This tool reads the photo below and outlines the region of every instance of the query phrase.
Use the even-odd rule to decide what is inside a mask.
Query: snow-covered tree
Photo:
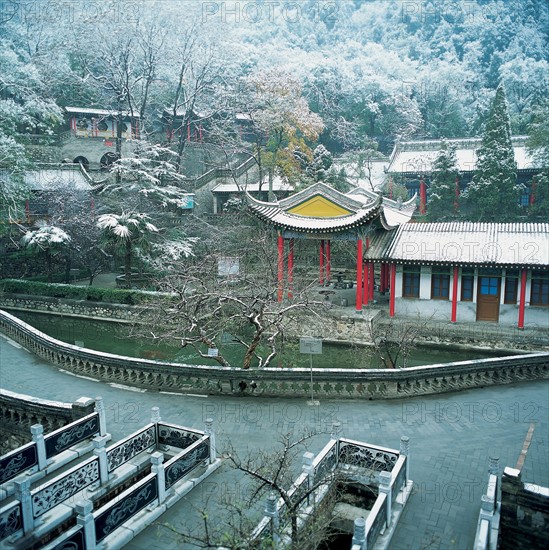
[[[456,150],[455,146],[442,139],[440,149],[438,155],[433,165],[433,170],[431,174],[429,191],[428,212],[429,220],[442,221],[456,216],[455,202],[458,200],[456,196],[456,179],[458,175],[456,154]]]
[[[98,217],[97,226],[102,232],[105,246],[116,251],[122,251],[124,255],[125,279],[125,286],[131,289],[132,269],[132,255],[134,247],[138,246],[143,249],[148,248],[151,234],[158,233],[158,228],[150,222],[150,218],[146,213],[124,212],[121,214],[105,214]]]
[[[511,221],[515,219],[518,212],[518,203],[519,189],[516,184],[516,166],[511,139],[509,113],[503,85],[499,84],[496,94],[492,103],[480,147],[477,151],[478,160],[474,177],[467,190],[468,202],[472,217],[478,221]]]
[[[257,72],[248,77],[245,82],[246,98],[244,108],[256,131],[258,138],[254,152],[262,175],[266,166],[269,173],[269,190],[272,194],[272,179],[275,171],[288,174],[297,164],[293,152],[297,145],[305,152],[308,146],[305,140],[315,142],[324,126],[320,116],[310,110],[307,100],[302,94],[302,86],[300,81],[285,71],[276,68],[270,70]]]
[[[67,249],[71,242],[71,237],[64,231],[58,227],[50,225],[45,222],[40,221],[36,230],[27,231],[20,241],[25,247],[43,254],[46,262],[46,269],[48,282],[52,282],[52,260],[55,255]]]
[[[533,196],[533,203],[529,208],[529,216],[534,219],[546,221],[549,215],[549,99],[545,99],[534,111],[534,117],[532,122],[529,127],[529,138],[527,143],[530,153],[541,168],[541,173],[535,176],[531,183],[531,192]]]

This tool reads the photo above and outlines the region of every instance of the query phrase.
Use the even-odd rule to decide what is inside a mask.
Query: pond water
[[[176,345],[158,344],[145,338],[132,335],[128,325],[113,322],[92,320],[54,315],[19,311],[14,313],[17,317],[50,336],[65,342],[96,350],[120,355],[191,364],[207,364],[218,365],[215,361],[202,358],[192,347],[182,348]],[[313,355],[312,362],[314,368],[384,368],[380,360],[372,355],[371,348],[323,342],[322,355]],[[464,349],[449,345],[430,346],[417,346],[406,360],[406,367],[507,355],[510,353],[493,350]],[[299,342],[284,342],[271,366],[308,368],[310,364],[310,357],[299,353]],[[231,342],[230,334],[225,336],[220,351],[233,367],[240,365],[244,355],[242,347]],[[206,347],[202,351],[206,353]]]

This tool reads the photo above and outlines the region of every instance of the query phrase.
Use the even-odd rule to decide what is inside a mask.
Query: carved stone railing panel
[[[209,458],[210,452],[210,441],[208,436],[204,441],[197,443],[174,457],[166,463],[165,468],[166,490],[186,475],[203,461]]]
[[[398,452],[394,452],[373,446],[365,446],[345,440],[341,440],[339,451],[339,463],[348,465],[353,467],[357,467],[378,472],[384,471],[391,472],[397,461],[398,457]]]
[[[386,495],[382,493],[378,495],[373,507],[368,516],[366,528],[367,528],[367,539],[369,548],[374,546],[381,531],[385,526],[387,519]]]
[[[142,430],[131,435],[115,445],[107,449],[107,464],[109,473],[130,460],[140,453],[156,445],[156,441],[155,424],[150,424]]]
[[[86,547],[84,531],[82,527],[78,526],[73,528],[66,533],[57,539],[57,543],[53,550],[86,550]]]
[[[135,486],[121,494],[114,503],[110,503],[101,509],[94,513],[94,518],[97,543],[101,542],[118,527],[155,500],[158,496],[156,474],[150,474]]]
[[[397,493],[401,490],[406,483],[406,466],[407,456],[403,455],[400,455],[398,460],[394,471],[392,472],[393,476],[392,488],[393,494],[393,498],[395,498]]]
[[[182,428],[178,426],[161,422],[157,424],[158,444],[161,445],[168,445],[184,449],[200,439],[204,436],[204,432]]]
[[[38,458],[36,444],[32,442],[9,453],[0,458],[0,483],[3,483],[12,479],[21,473],[38,464]]]
[[[326,448],[317,456],[313,462],[315,484],[321,480],[327,479],[335,469],[338,461],[338,451],[337,442],[333,441],[331,446]]]
[[[89,438],[99,433],[100,429],[99,422],[99,413],[93,413],[80,421],[73,423],[69,426],[61,428],[45,436],[46,456],[49,458],[76,444]]]
[[[86,487],[99,480],[99,463],[96,457],[89,460],[84,464],[73,469],[52,481],[43,488],[36,490],[32,492],[33,516],[36,518],[42,515],[57,505],[65,501]]]
[[[16,533],[22,529],[22,519],[21,506],[20,502],[16,502],[0,510],[0,541]]]

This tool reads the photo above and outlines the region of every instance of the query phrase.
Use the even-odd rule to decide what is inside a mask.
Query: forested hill
[[[61,116],[56,106],[72,105],[106,107],[124,104],[155,121],[164,107],[191,97],[194,111],[245,109],[240,91],[246,77],[264,74],[268,80],[270,71],[289,72],[303,84],[302,92],[312,110],[320,114],[326,126],[321,139],[333,150],[360,148],[366,136],[389,141],[399,137],[429,137],[478,135],[497,84],[502,80],[506,89],[514,135],[527,132],[533,108],[549,93],[549,4],[546,0],[376,1],[362,0],[279,2],[265,0],[232,2],[181,0],[159,0],[95,2],[77,1],[63,3],[37,2],[4,4],[0,26],[0,154],[13,146],[8,138],[23,129],[51,128]],[[126,89],[117,85],[126,78]]]

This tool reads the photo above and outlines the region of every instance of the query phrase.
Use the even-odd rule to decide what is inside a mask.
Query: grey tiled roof
[[[493,223],[449,222],[447,223],[407,223],[402,225],[395,231],[390,233],[379,231],[372,235],[370,248],[366,253],[366,258],[383,261],[395,261],[399,263],[419,263],[426,264],[437,263],[494,266],[528,266],[534,268],[549,267],[549,223]]]

